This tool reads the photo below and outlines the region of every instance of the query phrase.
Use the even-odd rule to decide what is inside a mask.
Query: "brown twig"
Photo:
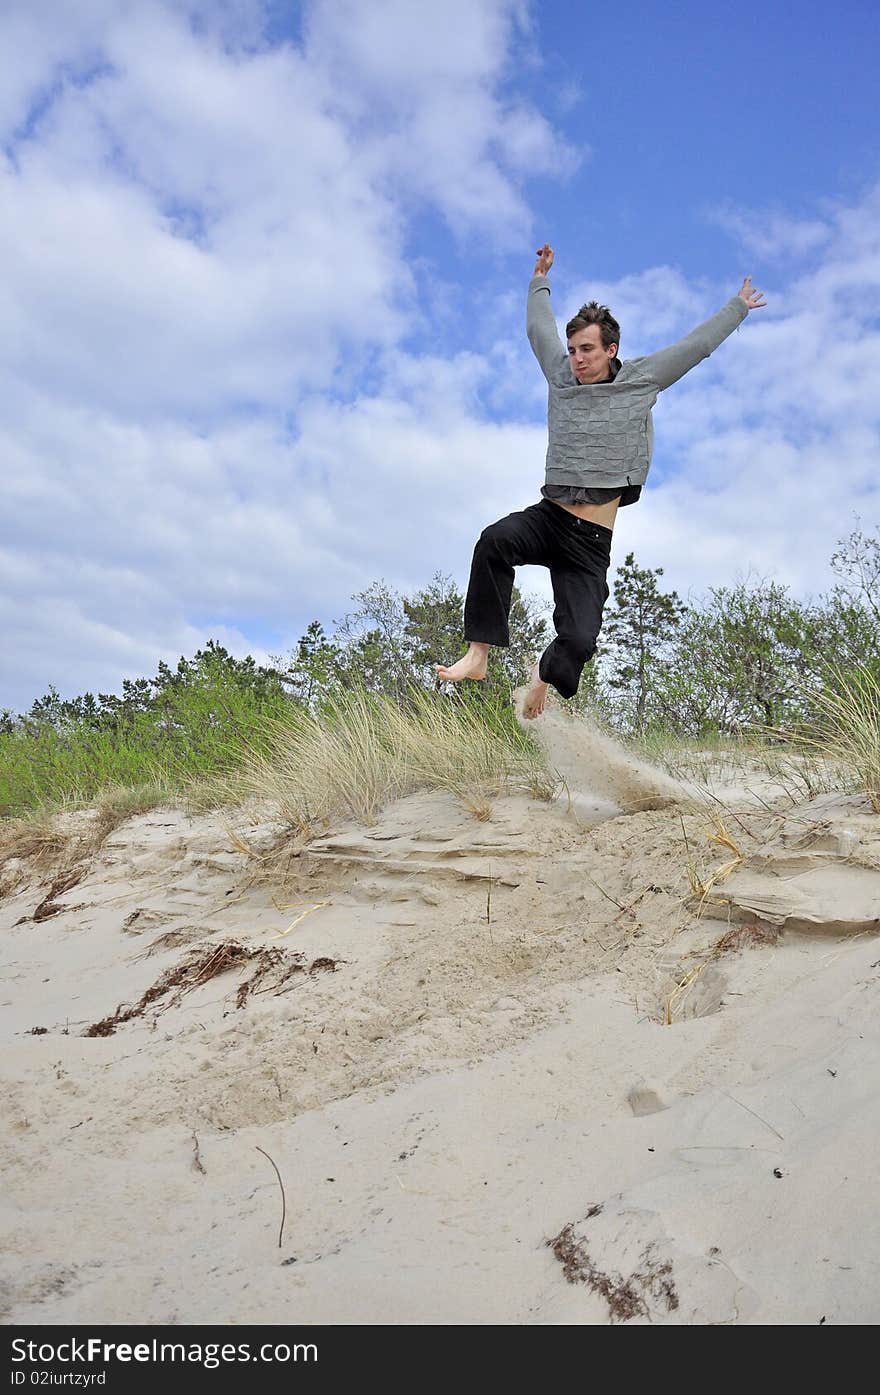
[[[279,1170],[273,1159],[259,1146],[255,1145],[257,1150],[267,1158],[271,1164],[277,1176],[282,1196],[282,1213],[281,1224],[279,1232],[278,1247],[282,1247],[282,1240],[286,1214],[286,1198],[283,1184]]]
[[[620,911],[628,913],[634,918],[631,908],[618,901],[612,896],[587,872],[586,876],[601,893],[607,899],[617,906]]]

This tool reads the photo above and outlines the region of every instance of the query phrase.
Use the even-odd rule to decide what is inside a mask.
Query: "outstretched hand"
[[[545,275],[549,272],[554,260],[554,254],[553,250],[546,242],[536,253],[537,259],[533,274],[534,276]]]
[[[738,293],[739,297],[744,301],[749,310],[765,306],[767,302],[763,297],[763,293],[753,289],[751,283],[751,276],[747,276],[744,281],[742,286]]]

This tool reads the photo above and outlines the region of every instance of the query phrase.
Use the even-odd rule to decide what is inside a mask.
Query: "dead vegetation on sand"
[[[678,1310],[679,1298],[674,1284],[672,1265],[669,1261],[660,1263],[649,1244],[642,1257],[643,1267],[628,1277],[602,1271],[591,1257],[585,1240],[577,1235],[574,1223],[568,1222],[557,1235],[545,1242],[562,1266],[565,1279],[572,1284],[583,1284],[607,1302],[611,1323],[626,1322],[638,1317],[650,1318],[649,1298],[662,1305],[666,1311]],[[587,1212],[583,1224],[602,1212],[602,1205],[593,1205]]]
[[[317,958],[307,965],[303,955],[278,948],[248,948],[237,942],[230,941],[191,951],[179,964],[165,971],[134,1005],[120,1005],[114,1013],[88,1027],[82,1034],[87,1037],[104,1037],[112,1035],[121,1025],[145,1014],[148,1009],[154,1009],[157,1015],[180,1003],[183,997],[221,975],[247,968],[251,971],[239,985],[235,995],[235,1007],[241,1010],[252,994],[268,992],[276,995],[286,990],[294,976],[328,971],[335,972],[339,961],[326,957]]]

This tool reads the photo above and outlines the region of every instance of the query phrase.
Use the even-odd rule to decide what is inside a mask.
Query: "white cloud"
[[[105,65],[85,86],[66,80],[28,134],[17,142],[0,175],[6,215],[0,235],[0,254],[9,286],[5,357],[10,371],[53,385],[53,392],[127,413],[221,412],[238,403],[288,407],[303,388],[329,385],[339,366],[339,341],[344,331],[350,355],[396,339],[412,284],[401,262],[401,220],[358,161],[349,134],[321,108],[325,89],[292,49],[234,55],[189,27],[185,16],[159,5],[140,5],[108,26],[101,46]]]
[[[530,234],[532,217],[511,175],[566,175],[576,168],[580,156],[553,131],[543,114],[506,94],[504,85],[515,40],[529,31],[527,7],[515,0],[449,0],[442,6],[413,5],[409,0],[384,0],[366,7],[357,0],[330,0],[308,7],[307,51],[322,70],[333,74],[335,107],[361,122],[361,140],[388,182],[403,198],[427,200],[443,212],[454,235],[463,241],[476,231],[488,231],[495,246],[518,247]]]
[[[344,610],[351,593],[383,570],[414,580],[427,555],[407,521],[414,478],[422,491],[425,517],[448,503],[482,459],[482,425],[466,382],[480,364],[432,357],[414,368],[396,348],[417,321],[416,283],[406,253],[407,220],[416,205],[448,220],[457,236],[479,236],[482,254],[520,236],[530,218],[519,185],[534,165],[551,174],[572,159],[540,113],[505,90],[512,52],[527,30],[527,13],[518,0],[471,0],[426,13],[408,4],[311,4],[302,45],[265,43],[258,0],[92,0],[59,9],[50,26],[29,3],[4,6],[0,68],[3,309],[5,499],[0,540],[8,582],[3,651],[16,657],[4,674],[0,703],[25,704],[53,680],[65,691],[109,685],[211,635],[251,648],[253,635],[294,640],[311,615]],[[450,410],[428,441],[421,375]],[[441,566],[455,545],[434,528],[431,554]]]
[[[731,204],[708,213],[709,220],[732,235],[746,251],[765,262],[789,261],[793,258],[801,258],[820,249],[827,244],[833,233],[829,223],[821,219],[799,219],[791,216],[781,209],[755,210],[742,209]]]

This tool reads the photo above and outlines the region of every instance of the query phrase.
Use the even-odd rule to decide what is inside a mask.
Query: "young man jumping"
[[[515,567],[531,563],[549,567],[555,605],[553,619],[556,636],[535,666],[523,702],[523,717],[533,718],[543,712],[550,684],[566,699],[575,695],[584,665],[593,656],[608,594],[607,577],[613,526],[618,508],[637,501],[649,470],[653,445],[652,408],[660,391],[674,383],[721,344],[752,310],[767,304],[747,276],[740,290],[721,310],[677,343],[648,356],[622,362],[617,358],[621,329],[608,308],[591,300],[567,325],[567,351],[561,344],[551,306],[547,275],[555,258],[551,246],[540,247],[527,301],[527,334],[548,385],[548,448],[542,501],[486,527],[475,547],[464,614],[467,653],[452,666],[435,666],[441,680],[485,679],[489,647],[509,645],[508,621]]]

